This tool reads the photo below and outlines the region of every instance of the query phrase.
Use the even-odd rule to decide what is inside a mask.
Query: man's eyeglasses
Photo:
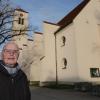
[[[8,54],[14,53],[12,54],[18,54],[19,50],[14,50],[8,49],[4,49],[4,52]]]

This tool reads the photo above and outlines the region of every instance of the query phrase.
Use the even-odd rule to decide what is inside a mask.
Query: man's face
[[[2,54],[2,58],[5,64],[10,65],[15,65],[17,63],[18,55],[19,57],[19,52],[18,47],[14,44],[10,44],[6,45],[6,46],[3,51]]]

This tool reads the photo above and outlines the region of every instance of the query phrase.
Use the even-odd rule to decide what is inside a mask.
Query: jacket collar
[[[2,72],[8,75],[14,75],[15,76],[20,68],[18,64],[19,63],[16,63],[15,68],[8,68],[1,59],[0,61],[0,72]]]

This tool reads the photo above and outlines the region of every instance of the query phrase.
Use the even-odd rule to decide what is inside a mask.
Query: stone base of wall
[[[39,83],[41,82],[37,81],[30,81],[29,84],[31,86],[39,86]]]
[[[58,89],[73,89],[74,88],[74,84],[70,83],[69,83],[64,82],[66,83],[62,82],[58,84],[57,82],[53,82],[52,80],[52,82],[50,81],[48,82],[40,82],[40,86],[49,88]]]

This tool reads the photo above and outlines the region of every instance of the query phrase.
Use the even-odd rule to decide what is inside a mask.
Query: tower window
[[[24,25],[24,18],[19,17],[18,24]]]
[[[24,25],[24,18],[22,18],[22,25]]]
[[[21,24],[21,18],[19,18],[18,23],[19,24]]]

